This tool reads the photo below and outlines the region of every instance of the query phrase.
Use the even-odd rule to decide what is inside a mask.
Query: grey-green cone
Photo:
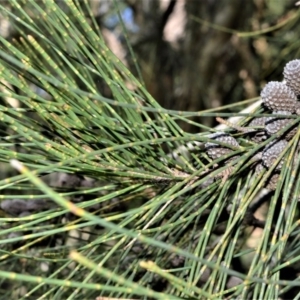
[[[286,111],[291,113],[295,113],[297,109],[298,105],[297,98],[295,94],[288,86],[281,82],[271,81],[264,87],[261,93],[261,97],[264,105],[266,107],[272,111]]]

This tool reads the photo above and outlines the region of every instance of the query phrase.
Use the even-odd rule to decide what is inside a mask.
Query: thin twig
[[[169,154],[169,156],[173,157],[174,159],[178,159],[180,155],[184,155],[188,154],[188,152],[193,150],[197,147],[199,147],[204,146],[202,142],[193,141],[195,142],[190,142],[177,148],[176,150]],[[261,105],[261,100],[259,100],[254,103],[240,112],[241,113],[251,113],[257,108]],[[234,116],[236,117],[232,117],[227,120],[229,124],[230,123],[235,124],[239,122],[245,116]],[[225,124],[221,124],[217,126],[214,128],[217,130],[223,130],[229,127]]]

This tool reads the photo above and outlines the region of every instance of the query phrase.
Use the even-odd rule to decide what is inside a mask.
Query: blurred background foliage
[[[299,56],[297,32],[299,24],[299,12],[293,0],[283,1],[274,0],[232,1],[223,0],[219,1],[210,0],[206,1],[162,1],[156,0],[142,1],[138,0],[118,1],[118,8],[124,7],[122,11],[126,34],[117,18],[117,13],[110,15],[117,6],[109,1],[93,1],[96,15],[98,10],[98,15],[108,43],[119,57],[128,65],[135,75],[138,75],[126,41],[128,39],[140,67],[140,72],[148,90],[164,108],[177,110],[198,111],[213,108],[258,96],[261,88],[269,80],[281,80],[282,76],[281,71],[286,62]],[[216,124],[212,118],[197,118],[197,120],[210,126]],[[200,130],[188,124],[181,124],[185,130],[195,132]]]
[[[0,114],[1,206],[0,299],[273,299],[296,299],[300,296],[298,267],[299,261],[298,210],[299,183],[291,194],[289,183],[299,182],[299,175],[285,164],[275,193],[262,190],[264,177],[255,175],[249,159],[261,145],[254,144],[236,134],[242,146],[233,152],[241,157],[235,160],[236,168],[228,180],[213,180],[208,171],[223,176],[224,164],[218,168],[202,150],[207,138],[206,133],[214,130],[216,116],[231,117],[256,100],[264,84],[271,80],[282,80],[282,68],[288,61],[299,57],[298,28],[300,13],[294,1],[259,0],[247,1],[210,0],[200,1],[168,0],[20,1],[0,2],[1,25],[0,58]],[[188,142],[196,145],[194,149],[178,158],[173,153]],[[296,144],[295,139],[286,152],[292,162]],[[15,158],[28,168],[13,160],[13,170],[9,163]],[[299,170],[299,159],[293,168]],[[264,112],[259,108],[255,114]]]

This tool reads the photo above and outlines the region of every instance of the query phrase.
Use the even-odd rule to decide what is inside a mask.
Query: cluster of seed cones
[[[295,124],[295,118],[290,117],[294,115],[300,115],[300,101],[297,100],[300,96],[300,59],[295,59],[286,64],[283,71],[284,81],[280,82],[272,81],[266,84],[261,93],[261,97],[264,108],[273,113],[275,117],[263,117],[255,118],[250,122],[246,128],[242,128],[252,142],[258,143],[262,142],[275,135],[275,140],[266,145],[260,154],[255,157],[259,161],[256,165],[257,172],[261,172],[265,169],[270,169],[277,161],[277,164],[271,177],[266,184],[266,188],[273,190],[276,186],[280,171],[284,163],[284,158],[278,162],[278,158],[282,155],[287,146],[289,141],[294,137],[298,129],[298,124]],[[218,142],[216,143],[205,143],[206,154],[213,160],[226,156],[235,149],[238,149],[239,144],[235,138],[224,132],[217,132],[208,137]],[[228,158],[224,163],[228,163]],[[227,148],[224,144],[228,144]]]

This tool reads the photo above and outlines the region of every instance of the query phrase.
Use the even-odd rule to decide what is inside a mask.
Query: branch
[[[190,142],[185,145],[180,146],[180,147],[168,155],[176,159],[178,159],[181,155],[185,156],[190,152],[188,151],[192,151],[197,147],[203,147],[203,143],[195,141],[194,142]],[[240,112],[241,113],[252,113],[255,109],[261,105],[261,100],[258,100],[258,101],[254,103],[245,109]],[[228,119],[229,124],[230,123],[234,123],[234,124],[244,118],[243,116],[236,116]],[[214,128],[221,131],[229,127],[225,124],[221,124],[217,126]]]

